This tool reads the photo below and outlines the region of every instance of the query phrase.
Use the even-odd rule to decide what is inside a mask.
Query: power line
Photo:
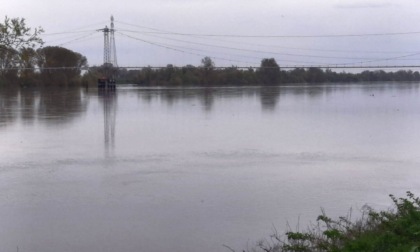
[[[163,39],[193,44],[206,46],[222,48],[227,49],[244,51],[260,53],[272,54],[289,56],[300,57],[311,57],[315,58],[334,59],[347,59],[366,60],[364,61],[358,62],[338,63],[328,64],[332,66],[336,65],[345,66],[357,64],[363,64],[382,61],[386,61],[404,58],[419,55],[420,53],[415,53],[393,57],[384,58],[376,59],[368,58],[346,57],[325,56],[313,55],[297,54],[285,53],[271,52],[256,50],[244,49],[224,46],[216,45],[211,45],[203,43],[188,41],[171,38],[163,38]],[[155,37],[162,38],[158,36],[153,36]],[[148,35],[151,36],[153,35]]]
[[[375,51],[369,50],[371,51],[363,50],[365,51],[359,50],[342,50],[330,49],[310,48],[288,47],[284,46],[274,45],[261,44],[244,42],[245,41],[232,41],[213,38],[202,38],[207,40],[211,39],[215,41],[218,41],[226,43],[233,43],[243,45],[247,45],[261,47],[267,48],[268,47],[275,48],[292,50],[309,51],[325,52],[344,53],[353,53],[374,54],[396,54],[407,53],[411,53],[413,52],[402,51],[396,52],[398,51]],[[197,37],[195,38],[199,38],[201,37]]]
[[[239,41],[232,41],[222,40],[214,38],[205,37],[205,39],[212,39],[216,41],[239,44],[243,44],[247,45],[263,47],[269,47],[285,49],[299,50],[310,51],[331,52],[348,53],[353,53],[376,54],[392,54],[409,53],[411,52],[383,51],[377,51],[345,50],[324,49],[314,48],[309,48],[287,47],[275,45],[268,45],[252,43],[248,43],[243,41],[237,42]],[[150,30],[157,31],[161,34],[169,35],[172,34],[178,35],[179,33],[150,27],[137,25],[123,22],[119,21],[114,22],[134,27],[143,28]],[[420,32],[409,32],[407,33],[382,33],[383,36],[387,35],[408,34],[416,34]],[[134,32],[146,34],[150,34],[151,33],[141,31],[125,30],[121,30],[119,31]],[[192,37],[199,38],[203,38],[201,34],[191,34]],[[341,35],[344,36],[360,36],[364,34],[360,34],[358,35],[354,34],[352,35]],[[379,35],[379,33],[375,35]],[[372,35],[374,34],[369,34]],[[151,36],[153,35],[148,35]]]
[[[376,33],[366,34],[339,34],[333,35],[335,34],[315,35],[243,35],[221,34],[202,34],[186,33],[164,32],[147,32],[149,33],[153,33],[166,35],[168,34],[172,35],[185,36],[190,36],[213,37],[220,37],[243,38],[334,38],[357,37],[364,37],[383,36],[387,36],[408,35],[416,35],[420,34],[420,32],[412,32],[390,33]]]
[[[339,59],[343,60],[347,59],[354,60],[365,60],[360,62],[356,62],[340,63],[340,65],[353,65],[358,63],[362,64],[380,61],[387,61],[417,55],[417,53],[393,57],[383,58],[350,57],[334,56],[306,55],[308,54],[281,53],[250,49],[246,49],[219,45],[211,45],[203,43],[182,40],[154,35],[151,34],[172,35],[179,35],[197,38],[203,37],[207,39],[215,39],[215,37],[247,38],[309,38],[326,37],[330,38],[337,37],[357,37],[380,36],[386,36],[407,35],[420,34],[420,32],[405,32],[383,33],[350,34],[318,35],[273,35],[267,36],[253,35],[209,34],[183,33],[167,31],[160,29],[136,25],[123,22],[118,22],[130,26],[143,28],[154,31],[150,32],[127,30],[124,31],[146,34],[145,35],[159,38],[186,43],[211,47],[215,47],[233,50],[245,51],[249,52],[279,55],[297,57],[306,57],[330,59]],[[302,48],[275,46],[271,46],[277,48],[299,50],[309,51],[332,52],[347,53],[390,54],[402,53],[404,52],[375,51],[365,51],[343,50],[333,50]],[[267,45],[253,44],[241,41],[239,44],[246,44],[256,46],[268,47]],[[226,43],[231,41],[222,41]],[[333,66],[337,64],[329,64]],[[239,42],[233,42],[237,44]]]
[[[363,60],[375,60],[371,58],[350,57],[328,56],[304,54],[283,53],[266,51],[251,49],[246,49],[227,46],[215,45],[197,42],[183,40],[171,38],[165,38],[157,36],[152,36],[154,37],[161,38],[174,41],[186,43],[191,44],[200,45],[204,46],[220,48],[233,50],[249,52],[257,53],[272,54],[285,56],[304,57],[316,58],[331,59],[342,59]]]
[[[227,34],[206,34],[190,33],[186,33],[166,31],[159,29],[143,26],[135,25],[127,23],[121,22],[117,22],[124,24],[137,27],[145,28],[150,30],[154,30],[156,32],[145,32],[148,33],[153,33],[167,35],[190,36],[213,37],[220,37],[243,38],[329,38],[352,37],[366,37],[387,36],[391,36],[412,35],[416,35],[420,34],[420,31],[406,32],[400,32],[378,33],[364,33],[356,34],[358,33],[352,34],[329,34],[307,35],[261,35]]]
[[[86,29],[94,26],[96,27],[101,24],[104,24],[108,21],[103,21],[101,22],[94,23],[92,24],[86,25],[73,29],[63,32],[46,33],[42,33],[42,35],[49,36],[58,35],[74,33],[77,33],[90,32],[94,30],[84,30]]]
[[[170,46],[160,44],[135,37],[125,34],[126,33],[116,32],[119,34],[135,40],[137,40],[146,43],[156,46],[171,50],[196,56],[205,57],[209,55],[205,55],[197,53],[190,52],[183,50],[174,48]],[[256,64],[254,63],[243,61],[233,60],[220,57],[212,57],[212,58],[226,61],[233,62],[237,62],[251,64]]]
[[[148,27],[139,25],[131,24],[115,20],[115,23],[118,23],[130,26],[141,28],[145,28],[145,29],[157,31],[162,32],[168,32],[168,33],[171,31],[168,31],[160,29]]]
[[[350,63],[334,64],[336,65],[340,65],[344,66],[346,65],[363,64],[375,62],[386,61],[392,60],[401,59],[414,56],[420,55],[420,51],[419,53],[415,53],[411,54],[403,55],[395,57],[387,58],[380,59],[367,61],[357,62]]]
[[[168,45],[166,44],[165,46],[175,47],[178,48],[182,48],[188,50],[205,52],[214,54],[215,52],[208,51],[206,50],[193,48],[180,46],[176,45]],[[228,53],[222,53],[226,55],[231,55],[235,57],[255,59],[261,60],[266,57],[256,56],[250,56],[240,55]],[[292,62],[296,63],[313,64],[320,64],[322,63],[316,62],[306,61],[294,60],[290,60],[280,59],[281,62]],[[218,46],[206,44],[201,44],[203,45],[216,47]],[[194,42],[184,41],[184,42],[189,43],[193,43],[194,45]],[[154,37],[160,38],[159,36],[151,36]],[[174,40],[177,41],[181,41],[179,40]],[[274,54],[276,53],[272,53],[270,54]]]
[[[169,47],[180,48],[187,50],[198,51],[210,53],[216,53],[206,50],[188,47],[176,45],[171,45],[159,43],[162,45]],[[231,56],[245,58],[256,59],[260,60],[265,57],[262,57],[250,56],[233,54],[227,53],[222,53],[224,54],[233,55]],[[175,39],[169,39],[172,40],[180,42],[190,43],[199,45],[212,46],[217,47],[214,45],[200,43],[196,43],[188,41],[181,40]],[[307,62],[298,61],[299,63],[308,63],[312,64],[316,62]],[[162,37],[150,35],[147,36],[149,36],[157,38],[162,38]],[[162,39],[166,39],[168,38],[164,38]],[[297,62],[297,61],[293,61],[293,62]]]
[[[85,41],[86,39],[87,38],[92,36],[93,35],[97,34],[96,30],[95,32],[91,33],[87,35],[82,36],[66,42],[59,44],[56,46],[61,46],[75,42]]]
[[[48,33],[43,33],[42,36],[52,36],[59,35],[68,34],[72,34],[85,33],[94,31],[92,30],[84,30],[82,31],[72,31],[64,32]]]
[[[258,53],[271,54],[287,56],[300,57],[320,58],[329,59],[342,59],[342,60],[346,59],[357,60],[365,60],[363,63],[379,61],[384,61],[389,60],[394,58],[388,58],[382,59],[383,58],[378,59],[355,57],[332,56],[322,56],[318,55],[302,54],[283,53],[275,52],[264,51],[258,50],[248,49],[229,47],[227,46],[213,45],[197,42],[183,40],[171,38],[157,36],[155,35],[147,35],[150,36],[165,39],[180,42],[198,45],[228,49],[235,50],[250,52]],[[394,57],[396,58],[400,58],[405,57],[407,56],[397,56],[399,57]],[[355,64],[353,63],[344,63],[344,65],[349,64]],[[134,31],[128,31],[131,32],[135,32],[140,33],[142,32]]]

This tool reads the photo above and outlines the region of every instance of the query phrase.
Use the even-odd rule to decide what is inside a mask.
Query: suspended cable
[[[72,40],[80,38],[80,37],[89,36],[98,32],[92,30],[90,34],[83,35],[81,36],[78,34],[74,34],[70,36],[66,36],[64,37],[51,40],[46,40],[45,43],[47,44],[58,43],[62,44],[66,44],[69,42],[67,41],[72,41]],[[64,42],[59,42],[61,41],[66,41]]]
[[[415,56],[420,55],[420,51],[419,53],[415,53],[411,54],[403,55],[395,57],[386,58],[374,60],[365,61],[349,63],[345,63],[333,64],[336,65],[341,65],[343,66],[348,65],[361,64],[365,64],[375,62],[387,61],[399,59]]]
[[[82,30],[92,27],[96,27],[100,25],[104,25],[103,26],[107,24],[108,24],[109,21],[108,20],[104,20],[101,22],[94,23],[92,24],[86,25],[70,30],[71,31],[75,31]]]
[[[287,47],[283,46],[273,45],[268,45],[253,43],[249,43],[242,41],[232,41],[224,40],[213,38],[202,37],[198,36],[193,36],[196,38],[207,39],[205,40],[211,39],[215,41],[217,41],[227,43],[231,43],[247,45],[262,47],[268,48],[267,47],[296,50],[309,51],[330,52],[347,53],[352,53],[375,54],[394,54],[409,53],[411,52],[393,51],[375,51],[347,50],[339,50],[329,49],[309,48]],[[195,43],[191,41],[179,40],[172,38],[164,37],[150,34],[157,34],[155,33],[145,32],[141,31],[129,30],[119,30],[119,31],[143,34],[147,36],[151,36],[168,39],[176,41],[180,41],[188,43]],[[211,45],[200,43],[202,45],[214,46],[215,45]]]
[[[44,33],[42,33],[43,36],[47,36],[60,35],[65,34],[80,33],[91,32],[94,30],[84,30],[86,29],[93,26],[97,27],[97,26],[102,24],[103,25],[107,23],[107,21],[101,21],[103,22],[99,22],[87,25],[82,26],[77,28],[62,32]],[[96,28],[95,30],[97,30]]]
[[[56,46],[62,46],[68,44],[74,43],[75,42],[86,41],[88,37],[90,40],[89,36],[90,38],[93,34],[94,35],[98,33],[96,31],[92,33],[78,38],[62,43]]]
[[[249,52],[257,53],[261,53],[273,55],[273,54],[278,55],[286,56],[303,57],[317,58],[330,59],[343,59],[362,60],[374,60],[371,58],[354,57],[326,56],[317,55],[303,54],[283,53],[275,52],[258,50],[250,49],[237,48],[233,47],[217,45],[213,45],[204,43],[190,41],[177,39],[173,38],[162,37],[154,35],[148,35],[146,36],[151,36],[159,38],[164,39],[180,42],[191,44],[200,45],[204,46],[220,48],[233,50]]]
[[[117,22],[124,24],[132,26],[144,28],[156,31],[149,33],[154,33],[166,35],[190,36],[213,37],[220,37],[243,38],[328,38],[351,37],[362,37],[389,36],[412,35],[416,35],[420,34],[420,31],[406,32],[400,32],[378,33],[371,33],[349,34],[330,34],[308,35],[251,35],[229,34],[206,34],[190,33],[186,33],[166,31],[159,29],[148,27],[130,24],[122,22]]]
[[[220,37],[243,38],[334,38],[357,37],[363,37],[382,36],[386,36],[409,35],[416,35],[420,34],[420,32],[412,32],[390,33],[380,33],[374,34],[376,33],[366,34],[341,34],[333,35],[335,34],[317,35],[242,35],[220,34],[202,34],[186,33],[164,32],[148,32],[153,33],[167,35],[190,36],[213,37]]]
[[[171,50],[177,51],[179,52],[197,56],[204,57],[209,56],[197,53],[190,52],[183,50],[174,48],[169,46],[163,45],[153,42],[131,36],[117,31],[116,33],[117,33],[123,36],[136,40],[146,43],[156,46],[164,48]],[[254,65],[259,63],[242,61],[237,60],[233,60],[220,57],[212,57],[212,58],[226,61],[233,62],[237,62],[250,64]]]
[[[210,39],[221,42],[228,43],[233,43],[237,45],[239,44],[242,45],[247,45],[268,48],[266,47],[285,49],[291,50],[312,51],[327,52],[350,53],[376,54],[394,54],[409,53],[411,52],[383,51],[371,51],[349,50],[339,50],[329,49],[309,48],[287,47],[283,46],[273,45],[260,44],[254,43],[249,43],[242,41],[231,41],[214,38],[202,37],[198,36],[194,36],[194,38],[203,39],[209,40]],[[143,34],[147,36],[151,36],[168,39],[175,40],[174,38],[162,37],[163,36],[151,35],[152,34],[157,34],[155,33],[145,32],[141,31],[129,30],[121,30],[119,31],[137,33]],[[188,43],[194,43],[191,41],[183,41]],[[183,40],[176,40],[178,41],[182,41]],[[213,46],[215,45],[211,45],[209,46]]]
[[[394,54],[411,53],[413,52],[404,51],[406,52],[401,51],[397,52],[398,51],[375,51],[347,50],[340,50],[330,49],[310,48],[288,47],[284,46],[274,45],[261,44],[244,42],[243,40],[239,41],[232,41],[214,38],[207,38],[205,37],[200,39],[212,40],[227,43],[233,43],[237,45],[247,45],[261,47],[267,48],[268,47],[275,48],[292,50],[309,51],[325,52],[344,53],[353,53],[374,54]],[[201,37],[197,37],[195,38],[199,38]]]
[[[132,24],[127,23],[115,20],[114,22],[117,23],[124,24],[130,26],[141,28],[146,28],[144,29],[152,30],[156,31],[169,33],[171,31],[168,31],[160,29],[154,28],[143,26]]]
[[[171,45],[165,44],[160,43],[160,45],[167,46],[167,47],[180,48],[188,50],[205,52],[213,54],[215,54],[215,52],[212,52],[207,50],[192,48],[175,45]],[[314,64],[320,64],[322,63],[316,62],[306,61],[290,60],[280,59],[279,62],[291,62],[295,63]],[[236,57],[238,57],[262,60],[265,57],[248,56],[231,54],[227,53],[225,53],[223,54],[230,55]]]
[[[348,53],[353,53],[376,54],[390,54],[411,53],[409,52],[385,51],[371,51],[349,50],[338,50],[330,49],[308,48],[288,47],[273,45],[266,45],[253,43],[249,43],[242,41],[232,41],[222,40],[214,38],[210,38],[211,39],[218,41],[230,43],[250,45],[253,46],[265,47],[269,47],[285,49],[299,50],[310,51],[331,52]],[[150,30],[158,31],[164,33],[168,34],[172,34],[173,32],[165,30],[154,28],[144,26],[136,25],[119,21],[114,22],[134,27],[143,28]],[[199,38],[204,38],[199,36],[201,36],[202,35],[194,34],[194,37]],[[401,33],[404,34],[415,34],[420,33],[420,32],[414,32],[410,33]],[[124,31],[136,32],[141,33],[141,31],[134,31],[126,30]],[[389,35],[393,34],[397,36],[397,33],[389,33]],[[383,35],[387,35],[388,33],[383,33]],[[209,39],[209,38],[204,36],[205,39]]]
[[[65,32],[49,33],[43,33],[42,36],[52,36],[56,35],[71,34],[86,33],[94,31],[97,31],[95,30],[84,30],[82,31],[73,31]]]

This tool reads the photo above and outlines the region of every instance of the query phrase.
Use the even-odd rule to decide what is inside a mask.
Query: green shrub
[[[273,234],[271,242],[259,242],[253,251],[278,252],[304,252],[308,251],[323,252],[414,252],[420,252],[420,199],[410,192],[407,192],[407,198],[397,198],[391,194],[390,197],[394,204],[394,208],[387,211],[382,211],[378,212],[367,206],[362,211],[362,217],[355,221],[351,221],[351,215],[347,217],[339,217],[336,221],[330,218],[323,212],[317,219],[317,224],[312,226],[305,232],[286,232],[284,237],[277,234]]]

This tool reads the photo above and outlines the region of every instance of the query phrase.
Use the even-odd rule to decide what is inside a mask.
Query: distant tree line
[[[182,67],[175,67],[171,64],[164,68],[155,69],[148,67],[138,70],[130,70],[120,69],[117,82],[122,83],[131,83],[146,86],[218,86],[231,85],[235,86],[246,85],[275,85],[297,83],[320,83],[363,82],[386,81],[420,81],[420,75],[418,71],[406,70],[399,70],[395,72],[386,72],[382,70],[369,71],[369,70],[359,73],[335,72],[330,69],[324,70],[316,67],[304,68],[297,68],[290,70],[282,70],[274,58],[262,59],[260,67],[244,69],[233,66],[222,68],[216,68],[210,58],[207,57],[202,60],[202,64],[198,67],[190,65]]]
[[[86,57],[78,53],[62,47],[54,46],[42,47],[44,43],[40,36],[44,32],[41,27],[33,30],[26,26],[25,19],[19,18],[10,19],[6,17],[0,25],[0,85],[53,85],[58,86],[81,85],[96,85],[98,77],[111,76],[117,79],[117,83],[127,83],[148,86],[218,86],[229,85],[233,86],[252,85],[276,85],[294,83],[322,83],[326,82],[337,83],[341,82],[404,81],[420,81],[420,75],[418,71],[402,70],[394,72],[386,72],[382,70],[366,71],[359,73],[334,72],[330,69],[324,70],[316,67],[302,68],[297,68],[290,70],[281,69],[274,58],[262,59],[260,67],[256,68],[252,67],[245,69],[234,66],[221,68],[217,68],[210,57],[203,57],[200,66],[189,65],[182,67],[176,67],[170,64],[163,68],[156,69],[149,67],[138,70],[116,69],[109,66],[91,67],[84,71],[81,69],[87,69],[88,63]]]

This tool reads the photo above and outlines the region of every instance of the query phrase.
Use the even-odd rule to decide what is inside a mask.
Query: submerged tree
[[[280,68],[275,59],[274,58],[271,58],[267,59],[262,59],[260,67],[257,73],[260,80],[263,84],[273,85],[275,84],[279,84],[280,80]]]
[[[214,83],[215,79],[214,73],[214,69],[215,65],[213,61],[210,57],[204,57],[201,61],[203,69],[203,70],[200,83],[201,82],[203,84],[208,85],[212,83]]]
[[[20,74],[19,72],[20,77],[24,83],[29,82],[33,79],[34,79],[36,75],[35,70],[35,66],[37,65],[38,57],[37,52],[32,48],[23,48],[19,51],[20,57],[19,66],[20,70]]]
[[[38,66],[40,67],[42,80],[44,82],[57,85],[79,84],[80,79],[81,69],[82,68],[87,66],[87,58],[78,53],[62,47],[46,47],[38,50]]]
[[[18,76],[17,74],[18,72],[19,58],[19,54],[17,50],[0,45],[0,81],[3,80],[11,81],[12,82],[16,80]]]

